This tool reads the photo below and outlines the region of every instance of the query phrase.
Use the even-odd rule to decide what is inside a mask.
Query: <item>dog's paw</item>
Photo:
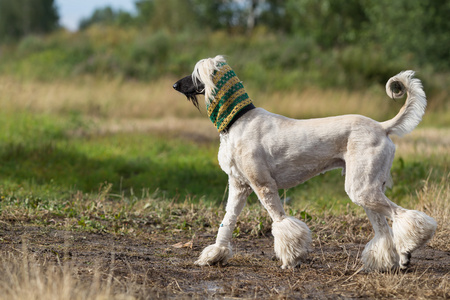
[[[272,233],[274,237],[274,249],[277,257],[281,260],[282,264],[281,268],[284,269],[297,267],[307,255],[311,242],[311,234],[309,229],[305,223],[293,217],[286,217],[281,221],[272,223]]]
[[[300,267],[301,263],[304,259],[303,258],[299,258],[295,260],[293,260],[288,262],[288,261],[282,259],[282,263],[281,269],[294,269],[298,267]]]
[[[379,234],[375,234],[374,238],[366,245],[362,253],[361,259],[364,265],[364,269],[367,271],[376,271],[385,272],[390,271],[396,269],[399,265],[399,256],[397,253],[391,234],[383,235]]]
[[[393,219],[393,229],[394,241],[397,251],[400,255],[401,263],[400,267],[403,269],[408,266],[411,255],[412,252],[426,244],[433,236],[436,230],[437,224],[435,220],[422,212],[413,210],[402,210],[395,215]]]
[[[398,256],[400,256],[400,260],[399,267],[401,270],[405,270],[410,266],[411,254],[410,252],[406,253],[402,253]]]
[[[205,248],[198,259],[194,264],[201,266],[208,266],[218,264],[222,266],[226,264],[229,258],[231,258],[233,253],[230,245],[226,246],[219,246],[214,244]]]

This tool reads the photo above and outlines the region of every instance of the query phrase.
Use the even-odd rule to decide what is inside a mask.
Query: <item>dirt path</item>
[[[316,298],[334,299],[339,298],[426,298],[433,299],[450,297],[449,290],[450,253],[433,249],[428,247],[417,251],[413,254],[411,267],[406,273],[392,274],[367,273],[360,270],[361,264],[359,258],[364,244],[330,242],[324,243],[318,239],[314,240],[313,249],[308,258],[300,267],[294,270],[280,270],[278,261],[274,258],[273,239],[270,235],[256,238],[247,236],[234,239],[233,244],[235,255],[226,266],[198,267],[193,264],[203,247],[214,241],[214,236],[210,234],[200,235],[193,239],[184,232],[174,233],[150,232],[145,236],[134,237],[98,233],[74,232],[31,226],[0,224],[0,250],[4,257],[6,253],[21,255],[26,251],[41,262],[68,264],[81,280],[90,281],[99,270],[103,277],[112,276],[118,281],[136,290],[135,295],[139,298],[193,297],[208,298],[240,297],[249,298],[286,298],[293,299]]]

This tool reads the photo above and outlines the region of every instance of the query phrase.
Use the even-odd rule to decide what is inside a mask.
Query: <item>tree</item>
[[[299,34],[313,38],[317,44],[327,49],[337,46],[343,46],[357,41],[368,19],[364,9],[363,1],[359,0],[325,0],[321,1],[311,0],[288,0],[286,6],[286,14],[288,19],[291,20],[291,32],[295,34]]]
[[[262,10],[258,21],[260,25],[264,25],[270,30],[282,32],[286,33],[290,33],[292,28],[292,20],[290,19],[291,15],[287,13],[287,1],[283,0],[266,0],[264,5],[264,9]]]
[[[395,56],[401,53],[413,52],[424,42],[423,29],[423,21],[426,16],[421,4],[422,0],[399,0],[395,1],[385,0],[370,0],[365,3],[364,10],[369,19],[369,23],[367,25],[365,39],[369,42],[381,45],[391,56]]]
[[[0,0],[0,40],[17,39],[29,34],[43,34],[48,33],[58,28],[59,16],[55,5],[54,0]]]
[[[193,0],[194,11],[197,16],[199,24],[205,27],[210,29],[215,30],[226,28],[232,15],[231,11],[228,9],[229,1],[219,0]]]
[[[129,13],[125,11],[112,9],[110,6],[107,6],[103,8],[96,9],[90,17],[84,18],[80,21],[79,25],[79,29],[83,30],[95,24],[110,25],[114,25],[123,26],[130,25],[134,22],[133,20],[133,16]]]
[[[194,12],[193,0],[137,0],[136,5],[138,11],[137,20],[140,25],[148,25],[154,28],[165,28],[174,31],[181,31],[187,29],[196,28],[198,24],[197,16]]]
[[[431,61],[439,69],[450,69],[450,52],[448,48],[450,44],[450,1],[446,0],[436,0],[432,1],[421,1],[425,15],[423,22],[422,28],[425,38],[424,43],[421,44],[419,48],[420,56],[420,60],[423,62]]]

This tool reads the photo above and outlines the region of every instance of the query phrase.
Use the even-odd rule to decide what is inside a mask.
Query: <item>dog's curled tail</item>
[[[427,106],[426,96],[420,80],[414,77],[415,72],[410,70],[406,71],[403,71],[389,79],[386,85],[386,94],[393,99],[400,98],[407,92],[407,99],[397,115],[393,119],[380,123],[383,127],[388,135],[393,134],[401,136],[411,132],[420,122],[425,112],[426,104]]]

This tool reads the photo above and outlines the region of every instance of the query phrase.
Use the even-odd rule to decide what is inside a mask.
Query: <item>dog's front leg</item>
[[[229,177],[229,193],[225,216],[219,228],[215,244],[209,246],[204,249],[195,264],[201,266],[218,264],[223,265],[232,257],[232,249],[230,243],[237,218],[241,212],[246,202],[246,200],[252,191],[250,187],[239,183],[238,181],[231,177]]]
[[[253,188],[259,199],[266,209],[273,221],[272,226],[272,233],[274,237],[274,248],[276,256],[281,260],[282,264],[281,269],[294,268],[300,264],[301,260],[305,258],[311,243],[311,234],[309,229],[305,223],[294,217],[286,215],[280,200],[276,186],[273,182],[272,184],[260,185],[255,184]]]

